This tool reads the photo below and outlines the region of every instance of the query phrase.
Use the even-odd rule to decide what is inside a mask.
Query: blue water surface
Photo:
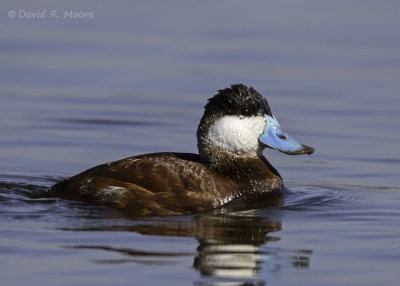
[[[211,285],[398,285],[400,262],[400,154],[398,146],[400,139],[400,39],[398,35],[400,2],[390,1],[222,1],[115,1],[101,4],[97,1],[72,2],[4,1],[0,7],[0,274],[4,285]],[[162,151],[197,152],[195,133],[206,100],[220,89],[238,82],[253,86],[268,99],[271,109],[283,128],[299,141],[317,149],[313,156],[290,156],[268,149],[264,154],[283,176],[287,190],[283,197],[263,207],[254,206],[245,211],[233,211],[224,215],[175,216],[133,219],[112,209],[59,199],[38,199],[35,195],[60,180],[96,165],[138,154]],[[93,15],[88,18],[69,18],[69,11]],[[43,17],[27,18],[28,11]],[[59,18],[49,17],[54,10]]]

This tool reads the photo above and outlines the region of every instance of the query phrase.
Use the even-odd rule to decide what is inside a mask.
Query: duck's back
[[[133,214],[141,215],[154,214],[170,214],[193,213],[210,210],[223,204],[225,199],[230,193],[235,192],[239,185],[235,182],[218,174],[199,162],[199,155],[187,153],[152,153],[128,158],[95,167],[58,183],[51,188],[50,192],[58,197],[75,200],[81,200],[91,203],[110,206],[129,210]]]

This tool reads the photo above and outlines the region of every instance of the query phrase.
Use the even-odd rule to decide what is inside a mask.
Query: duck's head
[[[312,154],[315,149],[299,143],[283,130],[275,117],[272,113],[267,100],[252,87],[248,87],[242,84],[238,84],[219,91],[217,95],[209,99],[205,107],[205,111],[198,128],[197,133],[199,151],[201,158],[207,160],[211,152],[220,151],[242,156],[259,156],[264,148],[268,147],[290,155],[307,154]]]

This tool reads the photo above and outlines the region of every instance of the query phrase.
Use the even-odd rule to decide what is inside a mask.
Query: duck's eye
[[[289,139],[284,135],[282,134],[278,136],[280,139],[284,140]]]
[[[243,108],[240,110],[241,114],[242,115],[250,115],[250,110],[246,108]]]

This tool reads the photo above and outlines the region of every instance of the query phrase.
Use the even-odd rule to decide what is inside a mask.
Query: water
[[[400,4],[394,1],[300,1],[241,2],[237,1],[199,2],[141,2],[117,1],[103,7],[94,2],[57,4],[45,2],[39,5],[30,1],[9,1],[1,5],[0,31],[0,274],[5,285],[140,285],[397,285],[400,262],[399,106],[400,42],[398,35]],[[253,86],[268,98],[273,112],[283,127],[301,142],[314,147],[317,152],[311,156],[290,156],[267,150],[266,155],[283,176],[287,189],[283,198],[265,206],[223,215],[180,216],[133,219],[115,210],[63,200],[34,198],[36,194],[58,181],[95,165],[142,153],[162,151],[196,152],[195,132],[205,101],[220,89],[238,81]],[[54,9],[59,15],[70,10],[94,12],[94,19],[52,19],[49,13]],[[9,11],[33,11],[47,9],[46,19],[8,18]]]

